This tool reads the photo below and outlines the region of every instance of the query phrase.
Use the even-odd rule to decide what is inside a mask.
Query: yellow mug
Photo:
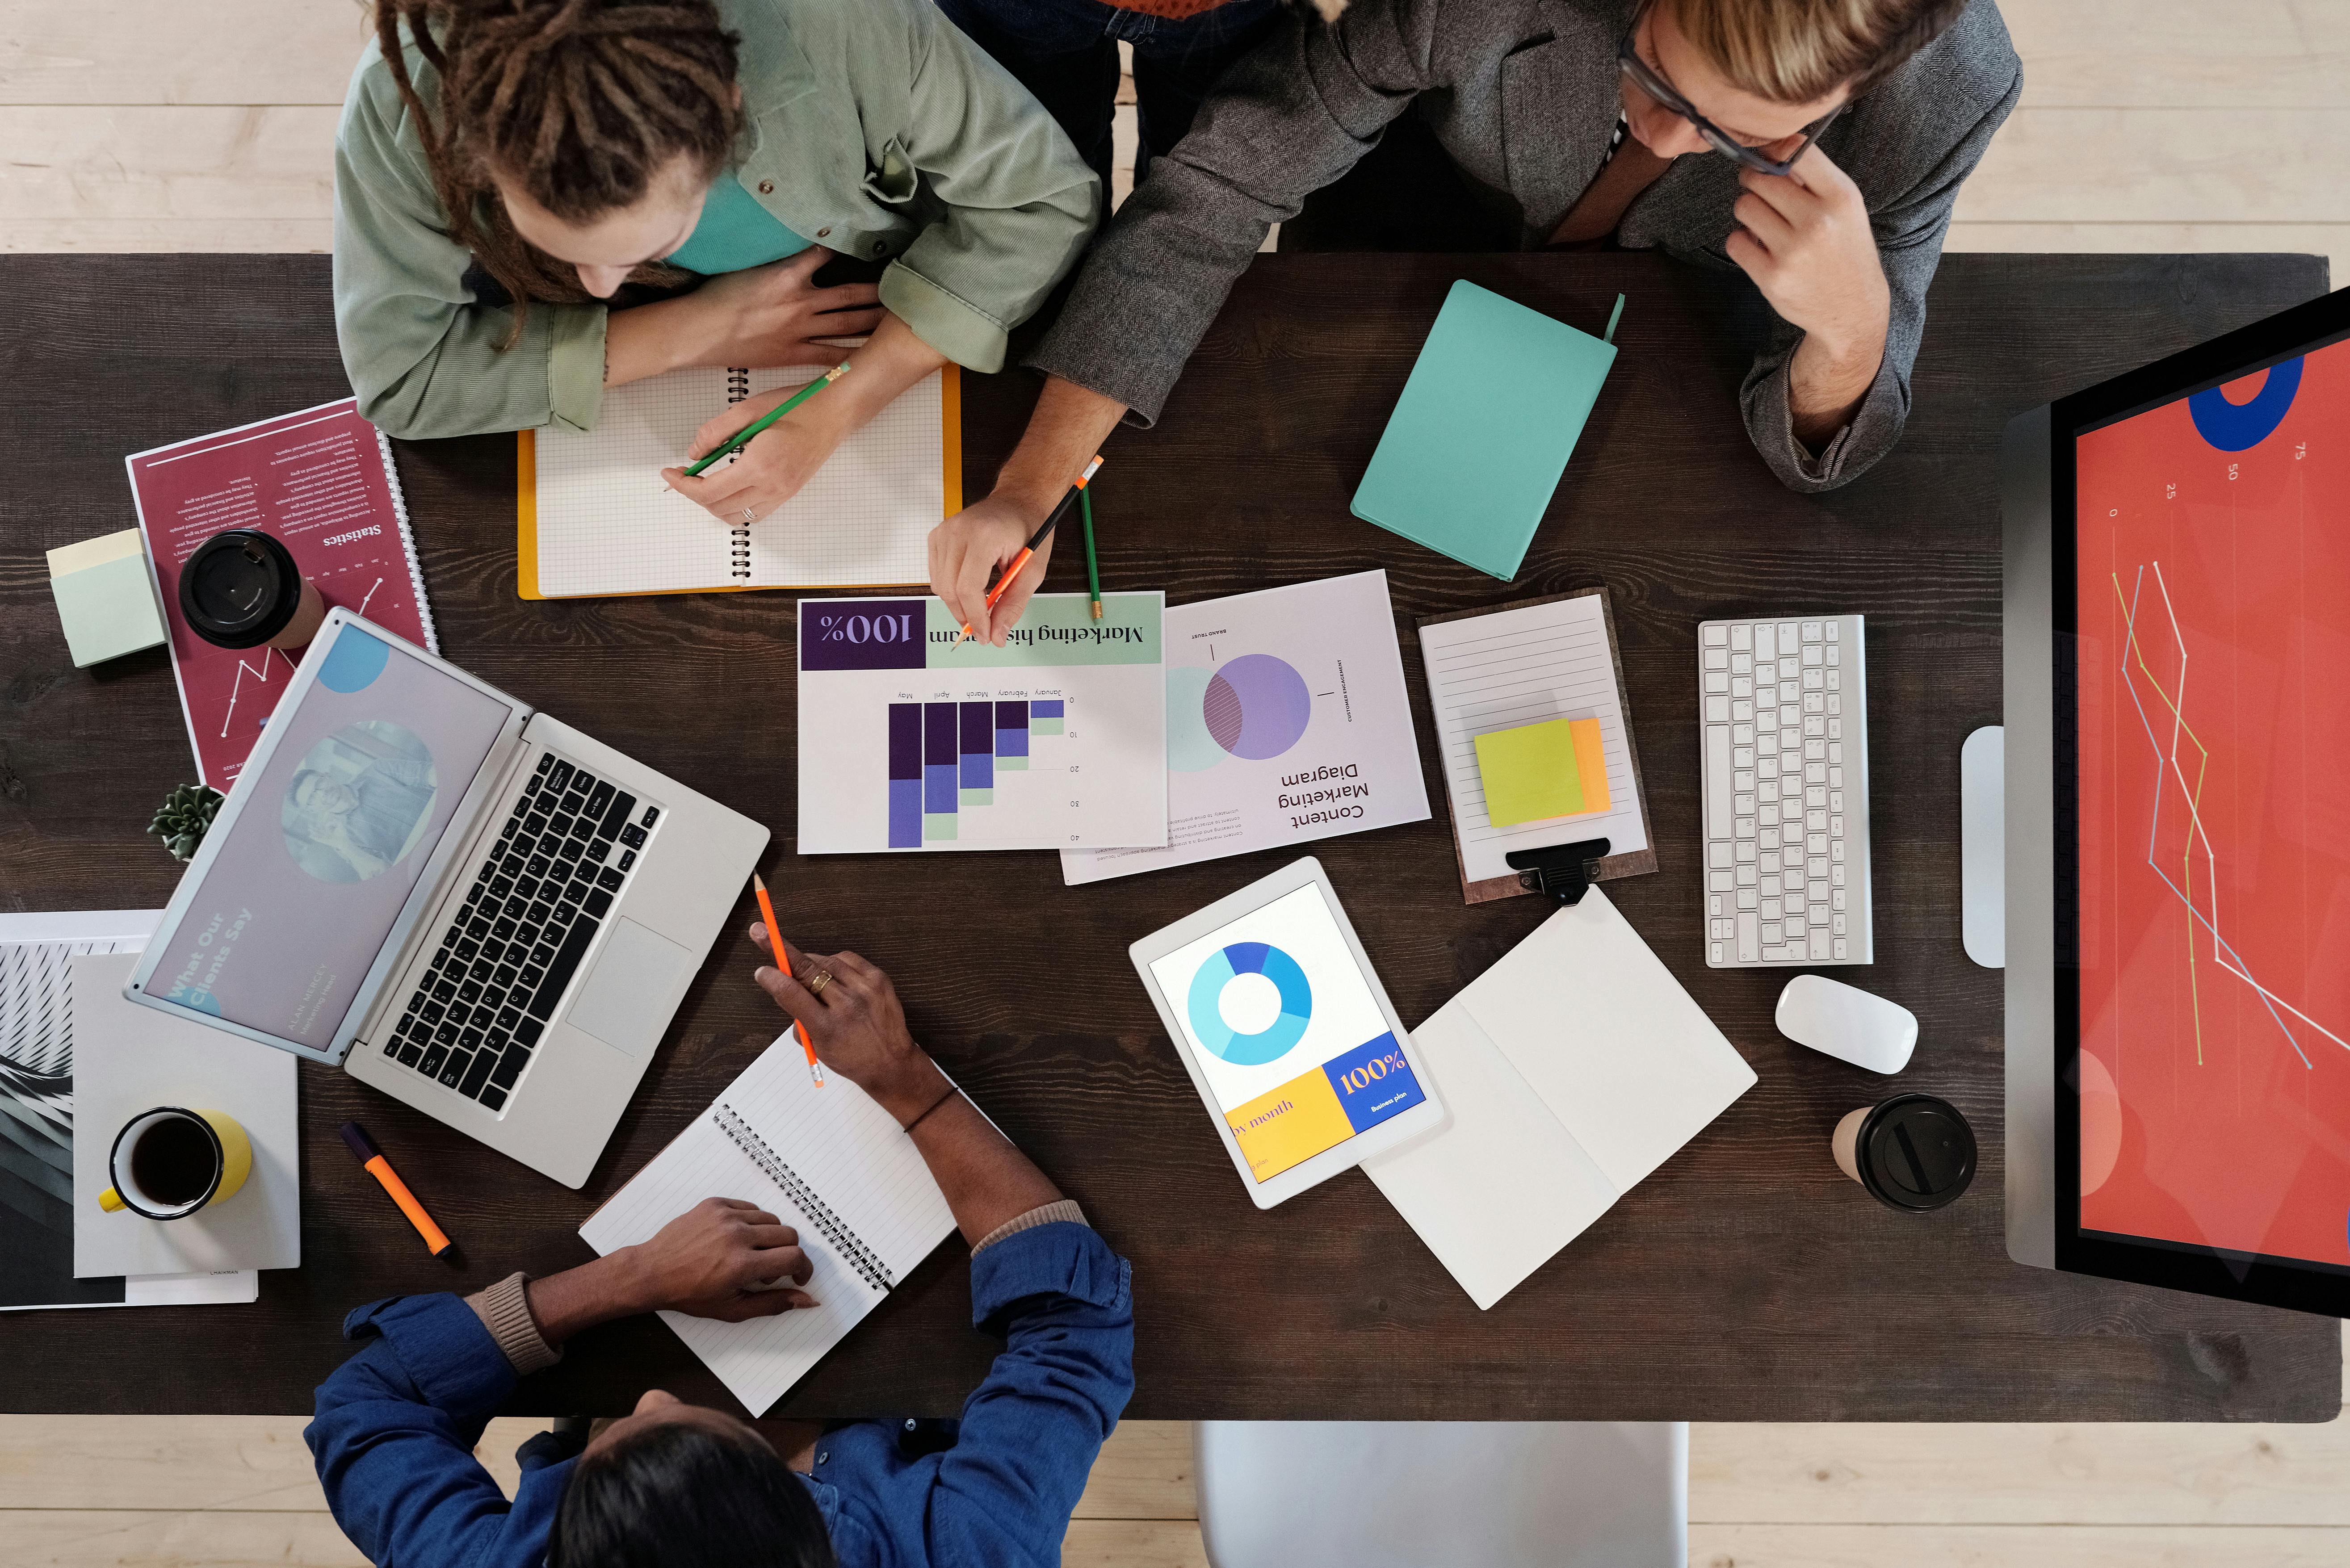
[[[181,1219],[231,1198],[244,1186],[252,1169],[253,1153],[248,1135],[234,1118],[217,1110],[161,1106],[134,1116],[118,1133],[109,1157],[109,1174],[114,1184],[99,1197],[99,1207],[108,1213],[128,1211],[156,1221]]]

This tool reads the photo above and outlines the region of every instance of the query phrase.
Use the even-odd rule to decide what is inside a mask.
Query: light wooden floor
[[[1691,1564],[1700,1568],[2311,1568],[2350,1563],[2350,1421],[2318,1427],[1696,1426],[1691,1437]],[[2287,250],[2329,254],[2338,285],[2350,269],[2350,0],[2003,0],[2027,72],[2026,98],[1960,195],[1950,247],[1981,250]],[[349,0],[0,0],[0,249],[21,251],[324,250],[328,246],[332,126],[364,25]],[[295,1418],[0,1417],[0,1564],[183,1568],[359,1563],[323,1509]],[[1143,1568],[1201,1564],[1185,1426],[1138,1421],[1123,1427],[1099,1462],[1068,1537],[1065,1563]],[[499,1422],[483,1451],[499,1464],[532,1424]]]

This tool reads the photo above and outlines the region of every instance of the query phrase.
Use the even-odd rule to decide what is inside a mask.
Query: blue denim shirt
[[[974,1255],[971,1265],[974,1324],[1008,1339],[986,1378],[966,1402],[951,1447],[910,1459],[899,1450],[899,1422],[856,1422],[826,1434],[809,1486],[843,1568],[877,1564],[1057,1564],[1068,1521],[1096,1458],[1133,1390],[1130,1267],[1086,1225],[1061,1221],[1010,1234]],[[522,1480],[512,1504],[471,1451],[518,1381],[512,1366],[471,1307],[449,1293],[390,1298],[353,1311],[345,1335],[366,1345],[317,1390],[317,1417],[305,1430],[331,1511],[369,1559],[388,1568],[537,1568],[573,1462],[547,1462],[545,1446],[525,1445]]]

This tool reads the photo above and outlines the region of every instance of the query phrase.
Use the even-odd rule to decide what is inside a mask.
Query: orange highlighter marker
[[[342,1138],[369,1172],[379,1181],[425,1241],[431,1253],[436,1257],[450,1249],[452,1242],[417,1200],[366,1132],[356,1122],[347,1121],[339,1128]]]
[[[768,892],[762,878],[754,872],[754,882],[756,898],[770,940],[772,957],[785,977],[792,978],[792,971],[786,949],[780,933]],[[825,1080],[821,1064],[805,1024],[795,1020],[795,1031],[803,1046],[812,1078],[816,1087],[824,1087]]]

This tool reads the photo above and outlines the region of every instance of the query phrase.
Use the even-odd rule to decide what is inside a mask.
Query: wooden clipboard
[[[1636,806],[1648,846],[1641,851],[1610,856],[1598,862],[1597,881],[1657,871],[1655,832],[1646,796],[1612,607],[1603,586],[1416,619],[1417,628],[1471,619],[1586,597],[1598,597],[1623,729]],[[1461,837],[1461,826],[1454,807],[1449,761],[1445,761],[1447,811],[1451,814],[1456,865],[1461,877],[1465,903],[1474,904],[1532,892],[1514,873],[1472,881],[1468,878]],[[1579,838],[1577,817],[1564,821],[1553,844],[1569,844]],[[1428,680],[1432,720],[1437,719],[1435,682],[1427,675],[1425,646],[1420,649],[1424,679]]]

